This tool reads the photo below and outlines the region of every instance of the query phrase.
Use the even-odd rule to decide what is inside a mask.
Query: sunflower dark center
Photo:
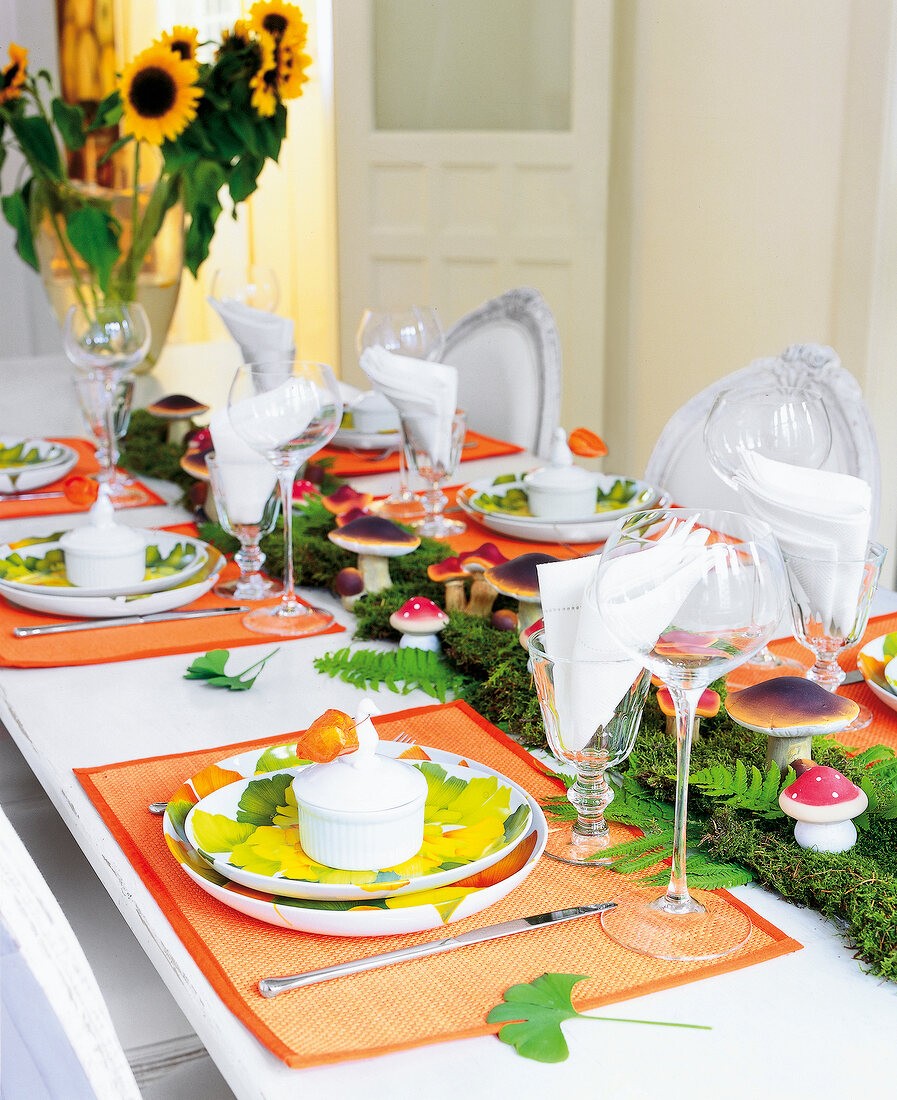
[[[286,30],[288,25],[287,21],[282,15],[275,13],[269,13],[263,20],[264,29],[276,37],[281,37]]]
[[[181,41],[171,41],[170,46],[171,50],[179,55],[184,60],[191,60],[192,58],[191,47],[189,42]]]
[[[176,103],[176,85],[170,74],[163,69],[155,67],[149,67],[136,74],[130,87],[129,101],[137,113],[144,118],[156,118],[164,116]]]

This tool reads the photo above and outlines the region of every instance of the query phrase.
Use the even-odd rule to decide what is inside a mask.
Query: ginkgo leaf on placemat
[[[189,679],[200,679],[206,681],[209,685],[234,690],[247,690],[251,688],[265,664],[279,649],[274,650],[259,661],[238,674],[226,674],[225,668],[230,655],[228,650],[218,649],[206,653],[192,662],[183,677]],[[247,679],[247,674],[257,669],[255,675]]]

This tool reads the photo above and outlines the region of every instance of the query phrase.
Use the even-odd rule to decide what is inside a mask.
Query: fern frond
[[[407,694],[416,687],[440,702],[445,702],[449,692],[457,696],[467,683],[467,677],[449,668],[435,652],[408,647],[385,652],[345,648],[315,659],[314,666],[317,671],[340,679],[363,691],[383,686],[396,694]]]
[[[781,790],[790,781],[790,773],[783,782],[778,765],[771,762],[765,774],[753,765],[749,772],[742,760],[737,759],[734,771],[719,764],[699,771],[690,776],[689,782],[707,796],[724,800],[724,804],[735,809],[748,810],[764,818],[772,819],[784,816],[778,804],[778,797]]]
[[[709,890],[745,885],[753,880],[754,876],[750,871],[738,863],[717,861],[699,852],[689,852],[687,859],[688,886],[694,889]],[[664,869],[642,879],[645,884],[665,885],[669,879],[669,870]]]

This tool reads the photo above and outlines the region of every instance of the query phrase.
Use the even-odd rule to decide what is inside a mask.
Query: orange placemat
[[[0,499],[0,519],[4,519],[46,515],[79,513],[89,510],[90,504],[80,505],[73,504],[62,495],[46,499],[30,500]],[[89,476],[99,469],[93,444],[77,438],[60,438],[53,440],[71,447],[78,452],[78,462],[65,476],[69,477],[76,474]],[[166,504],[165,500],[139,481],[133,481],[133,489],[141,495],[121,504],[116,504],[116,508],[129,508]],[[43,493],[62,492],[64,478],[32,491]]]
[[[247,744],[78,770],[76,774],[103,818],[179,936],[224,1002],[255,1036],[289,1066],[299,1067],[364,1057],[451,1039],[488,1034],[498,1030],[484,1019],[510,985],[531,981],[545,972],[583,973],[592,976],[577,987],[576,1006],[591,1008],[751,965],[798,949],[802,946],[722,891],[726,902],[749,913],[755,926],[746,945],[724,960],[688,964],[658,961],[626,951],[606,938],[597,920],[587,919],[309,987],[268,1001],[257,992],[261,977],[303,971],[443,937],[445,928],[414,935],[358,939],[318,936],[276,928],[236,913],[205,894],[181,870],[165,846],[159,821],[145,809],[150,801],[167,799],[188,775],[241,749],[276,742],[271,737]],[[387,740],[407,731],[423,746],[440,748],[486,764],[524,786],[539,800],[557,793],[559,784],[539,770],[528,754],[463,702],[400,711],[377,720],[378,731]],[[450,934],[548,910],[618,897],[624,881],[605,869],[587,870],[543,858],[528,879],[505,899],[476,916],[449,925]]]
[[[356,477],[398,471],[399,459],[397,450],[379,460],[373,457],[377,452],[367,453],[337,446],[331,444],[321,450],[315,458],[316,462],[323,458],[328,460],[328,471],[337,477]],[[465,462],[523,452],[524,448],[514,444],[492,438],[473,431],[467,431],[460,462]]]
[[[837,692],[869,708],[874,716],[871,724],[863,729],[849,734],[831,735],[832,739],[862,750],[877,744],[884,744],[897,751],[897,712],[885,706],[863,681],[851,684],[842,684]],[[897,629],[897,613],[871,617],[860,643],[839,655],[839,663],[846,673],[855,669],[857,653],[867,642]],[[811,653],[793,638],[773,642],[770,647],[776,654],[797,659],[809,667],[814,663]]]
[[[51,616],[18,608],[0,597],[0,667],[54,667],[92,664],[259,644],[266,640],[276,644],[297,639],[261,635],[243,627],[240,614],[233,615],[78,631],[74,633],[16,638],[12,632],[15,627],[36,626],[54,622],[74,621],[65,616]],[[190,609],[233,606],[240,601],[221,598],[210,592],[188,605]],[[166,530],[195,537],[197,532],[192,523],[165,528]],[[222,578],[238,575],[238,567],[231,562],[222,573]],[[335,622],[320,634],[344,632],[344,627]]]

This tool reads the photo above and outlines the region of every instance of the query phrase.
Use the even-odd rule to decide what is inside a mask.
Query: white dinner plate
[[[191,777],[172,797],[162,822],[167,845],[188,878],[218,901],[243,914],[281,928],[314,934],[367,937],[408,933],[437,928],[477,913],[509,894],[535,869],[547,841],[547,826],[543,812],[533,798],[526,796],[532,815],[532,825],[510,854],[479,875],[484,885],[470,887],[461,882],[406,897],[322,902],[250,890],[223,877],[200,857],[187,838],[182,826],[190,809],[199,799],[197,789],[206,791],[255,774],[279,770],[294,759],[295,742],[266,750],[254,749],[223,760]],[[460,766],[462,757],[429,747],[424,750],[432,761],[445,765]],[[380,750],[396,757],[408,752],[408,746],[399,742],[381,742]],[[479,770],[505,778],[479,764]]]
[[[31,586],[14,587],[0,582],[0,594],[11,603],[26,609],[58,616],[81,618],[108,618],[147,614],[171,610],[187,605],[200,597],[213,587],[226,563],[224,556],[213,547],[207,546],[207,559],[199,570],[177,585],[169,589],[137,596],[112,596],[80,597],[68,595],[47,594],[49,590],[36,589]]]
[[[858,656],[858,665],[863,673],[866,684],[879,700],[891,709],[897,711],[897,693],[891,690],[889,686],[884,686],[875,679],[867,675],[868,668],[864,668],[861,658],[866,656],[879,663],[883,661],[884,642],[887,634],[872,640],[862,647]]]
[[[4,593],[15,592],[31,593],[37,591],[55,599],[72,597],[80,599],[99,597],[137,596],[173,588],[183,583],[203,566],[208,558],[208,545],[200,540],[183,535],[149,529],[137,529],[138,533],[145,538],[148,548],[155,547],[164,560],[178,544],[192,549],[192,555],[182,567],[174,572],[152,576],[133,585],[100,587],[43,584],[0,577],[0,588]],[[14,554],[26,559],[30,557],[42,558],[54,550],[61,550],[60,541],[47,541],[16,548],[0,546],[0,561]]]
[[[20,437],[0,436],[0,447],[10,447],[24,442],[24,454],[35,447],[43,457],[39,463],[0,467],[0,493],[12,493],[23,492],[43,487],[65,476],[77,464],[78,456],[76,451],[67,445],[44,439],[31,438],[24,440]]]
[[[320,901],[366,900],[404,895],[446,886],[483,870],[502,859],[531,831],[532,815],[527,794],[511,780],[470,761],[463,766],[409,759],[408,764],[422,770],[439,769],[439,778],[449,777],[468,785],[473,779],[487,785],[490,797],[497,789],[505,791],[510,811],[501,817],[506,836],[488,849],[483,842],[478,858],[411,877],[402,877],[390,871],[365,873],[368,881],[361,885],[361,875],[327,869],[319,876],[313,869],[321,865],[313,864],[308,878],[288,877],[281,871],[257,873],[234,864],[230,849],[217,851],[202,843],[197,833],[197,814],[219,815],[237,825],[242,799],[252,784],[259,788],[259,779],[254,777],[234,782],[207,795],[188,814],[185,824],[187,838],[200,855],[224,877],[255,890]],[[311,765],[301,765],[266,774],[262,782],[291,786],[292,779]],[[444,822],[428,797],[427,825],[441,824],[444,832],[464,827],[465,819]],[[394,742],[381,742],[386,748],[385,755],[394,756]],[[264,793],[249,791],[250,799],[265,798]]]
[[[505,493],[509,488],[524,487],[520,479],[495,485],[494,479],[486,478],[471,482],[458,491],[457,504],[465,514],[489,529],[513,538],[541,542],[583,543],[604,541],[622,518],[641,510],[665,507],[671,499],[668,494],[636,479],[636,497],[641,498],[638,504],[629,504],[622,508],[595,514],[594,518],[559,520],[528,516],[519,516],[496,511],[488,511],[474,505],[473,498],[484,492]],[[616,479],[617,475],[602,475],[602,487],[608,490]]]
[[[371,432],[362,432],[347,428],[339,428],[331,440],[332,445],[355,450],[382,452],[388,448],[397,449],[401,442],[401,435],[399,431]]]

